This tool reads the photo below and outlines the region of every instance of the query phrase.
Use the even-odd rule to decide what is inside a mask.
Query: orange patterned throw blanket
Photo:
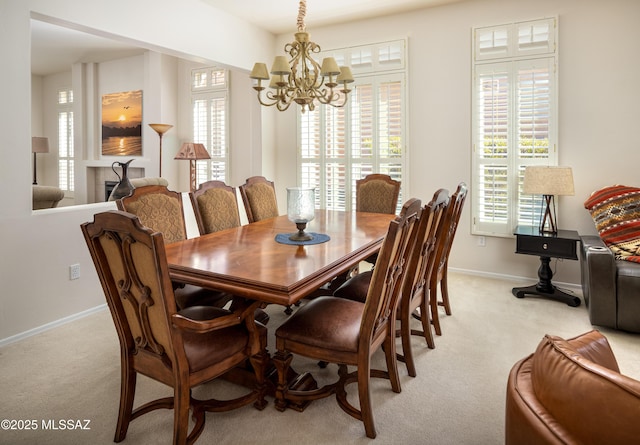
[[[631,187],[620,185],[615,185],[596,191],[585,201],[584,206],[590,213],[601,238],[612,251],[617,259],[640,263],[640,188]]]

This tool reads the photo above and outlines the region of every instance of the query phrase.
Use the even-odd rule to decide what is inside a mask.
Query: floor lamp
[[[557,220],[554,196],[561,195],[574,196],[574,185],[571,167],[545,166],[527,166],[524,175],[523,192],[527,194],[542,195],[544,199],[544,210],[539,227],[540,233],[548,233],[557,234]]]
[[[159,166],[159,177],[162,177],[162,142],[163,134],[165,133],[173,127],[173,125],[165,124],[153,123],[148,125],[157,132],[159,136],[160,140]]]
[[[196,164],[197,160],[210,159],[210,156],[204,145],[200,143],[183,143],[180,149],[174,159],[179,160],[190,160],[190,191],[193,192],[196,188]]]
[[[32,142],[33,164],[33,185],[37,185],[37,172],[36,157],[37,153],[48,153],[49,149],[48,138],[44,137],[32,137]]]

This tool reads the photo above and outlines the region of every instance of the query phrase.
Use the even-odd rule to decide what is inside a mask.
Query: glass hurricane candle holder
[[[292,234],[288,237],[292,241],[309,241],[314,237],[304,231],[308,222],[314,219],[315,215],[315,188],[311,187],[293,187],[287,189],[287,214],[289,220],[296,224],[298,232]]]

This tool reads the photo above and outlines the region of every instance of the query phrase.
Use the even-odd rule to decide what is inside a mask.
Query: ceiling
[[[80,62],[99,62],[141,54],[144,50],[129,44],[32,19],[32,73],[39,75],[47,75],[67,71],[72,64]],[[352,21],[458,2],[464,0],[308,0],[306,15],[304,21],[308,28]],[[244,0],[240,1],[224,0],[199,0],[205,3],[239,17],[274,34],[295,32],[299,0]]]
[[[461,0],[307,0],[305,23],[309,28],[381,16],[463,1]],[[220,0],[200,0],[203,2],[230,13],[275,34],[295,31],[298,12],[299,0],[244,0],[240,1]]]
[[[143,53],[144,49],[110,39],[63,27],[36,20],[31,20],[32,47],[31,52],[31,65],[32,73],[43,76],[68,71],[73,63],[90,62],[98,63],[119,58],[127,57]]]

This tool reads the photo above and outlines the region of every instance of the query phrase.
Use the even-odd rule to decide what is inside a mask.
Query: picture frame
[[[142,90],[126,91],[102,95],[102,156],[142,156]]]

